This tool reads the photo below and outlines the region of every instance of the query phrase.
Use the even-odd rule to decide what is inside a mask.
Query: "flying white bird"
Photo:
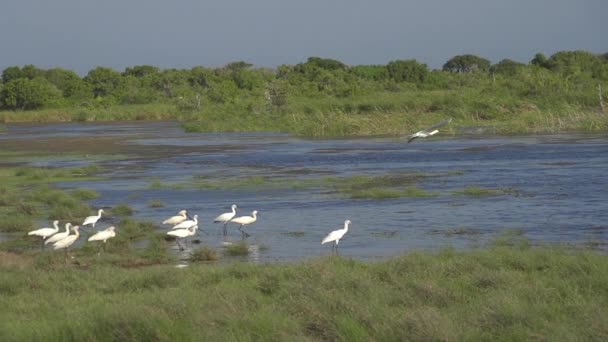
[[[50,243],[54,243],[65,238],[70,235],[69,234],[71,225],[72,224],[68,222],[65,226],[65,232],[57,233],[48,238],[44,243],[45,243],[45,245]]]
[[[57,233],[59,230],[58,223],[60,222],[56,219],[53,223],[54,228],[42,228],[28,232],[28,235],[33,235],[42,237],[43,240],[52,235]]]
[[[197,226],[198,222],[198,215],[194,215],[192,220],[186,220],[179,223],[173,227],[172,226],[172,230],[181,229],[187,229],[194,226]]]
[[[338,247],[339,241],[348,231],[349,226],[352,222],[350,220],[346,220],[344,223],[344,228],[342,229],[335,230],[331,232],[322,240],[321,244],[324,244],[330,242],[335,242],[334,246],[336,253]]]
[[[244,226],[256,222],[257,218],[258,211],[254,210],[251,215],[252,216],[242,216],[234,218],[228,222],[230,222],[235,223],[240,225],[238,229],[241,231],[243,239],[244,238],[250,235],[248,234],[242,230]]]
[[[85,226],[90,224],[94,228],[97,221],[101,218],[101,214],[105,212],[104,211],[103,209],[99,209],[98,211],[98,215],[93,216],[89,216],[85,218],[84,223],[83,221],[82,226]]]
[[[227,224],[231,221],[229,220],[233,219],[236,214],[237,205],[233,204],[231,207],[232,212],[227,212],[222,214],[215,218],[213,222],[216,223],[222,223],[223,225],[223,234],[227,236]]]
[[[408,143],[419,137],[426,138],[426,137],[434,135],[438,133],[439,131],[438,129],[448,124],[452,121],[452,117],[442,121],[437,124],[430,127],[424,130],[419,131],[408,136]]]
[[[162,224],[176,225],[188,219],[187,212],[186,210],[182,210],[178,212],[178,215],[174,216],[171,217],[162,222]]]

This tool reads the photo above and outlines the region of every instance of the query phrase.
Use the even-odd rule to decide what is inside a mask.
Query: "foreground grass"
[[[101,263],[86,266],[40,263],[37,259],[0,252],[0,304],[4,308],[0,325],[0,339],[4,341],[40,340],[295,340],[505,340],[605,340],[608,336],[608,257],[597,253],[538,248],[500,246],[473,252],[414,253],[377,263],[366,263],[338,257],[328,257],[295,264],[256,265],[246,264],[217,265],[195,264],[185,269],[163,266],[125,269]]]

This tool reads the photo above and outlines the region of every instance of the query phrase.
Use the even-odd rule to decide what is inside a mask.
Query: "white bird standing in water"
[[[45,245],[50,243],[54,243],[65,238],[70,235],[69,234],[71,225],[72,224],[68,222],[65,226],[65,232],[57,233],[48,238],[44,243],[45,243]]]
[[[452,117],[448,119],[444,120],[439,123],[428,128],[424,130],[419,131],[408,136],[408,143],[419,137],[426,138],[426,137],[434,135],[438,133],[439,131],[438,129],[448,124],[452,121]]]
[[[349,226],[351,223],[351,221],[347,219],[344,223],[344,228],[342,229],[335,230],[331,232],[322,240],[321,244],[323,244],[334,241],[335,242],[334,247],[337,254],[337,252],[339,241],[348,231]]]
[[[240,230],[242,234],[242,238],[249,236],[249,234],[242,230],[244,226],[256,222],[257,218],[258,211],[254,210],[251,215],[252,216],[241,216],[233,219],[229,221],[240,225],[238,229]]]
[[[174,216],[171,217],[162,222],[162,224],[176,225],[188,219],[187,212],[187,210],[182,210],[178,212],[178,215]]]
[[[192,220],[186,220],[181,222],[173,227],[172,226],[172,230],[181,229],[187,229],[191,227],[199,225],[198,224],[198,215],[194,215]]]
[[[185,249],[179,244],[179,239],[186,239],[186,246],[187,244],[187,237],[195,235],[196,231],[199,227],[197,225],[193,225],[186,229],[178,229],[167,232],[167,235],[175,237],[177,239],[176,242],[180,249],[181,250]]]
[[[55,250],[61,249],[65,249],[65,258],[67,262],[68,251],[69,247],[78,239],[80,235],[79,232],[79,226],[75,226],[71,229],[73,230],[75,234],[74,235],[70,235],[65,238],[54,243],[54,246],[53,244]]]
[[[83,223],[82,222],[82,226],[85,226],[90,224],[94,229],[95,225],[101,217],[102,213],[104,213],[104,211],[103,209],[99,209],[98,211],[98,215],[94,216],[90,216],[86,217]]]
[[[227,212],[222,214],[215,218],[213,222],[216,223],[222,223],[223,225],[223,232],[224,236],[227,235],[227,224],[231,221],[229,220],[233,219],[236,214],[237,205],[233,204],[231,207],[232,212]]]
[[[43,240],[52,235],[57,233],[59,230],[58,223],[60,222],[56,219],[53,223],[54,228],[42,228],[28,232],[28,235],[33,235],[42,237]]]

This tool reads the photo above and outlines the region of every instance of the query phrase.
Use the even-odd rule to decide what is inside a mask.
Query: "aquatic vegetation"
[[[101,195],[100,194],[94,190],[90,189],[78,188],[71,191],[72,195],[77,198],[81,200],[89,200],[97,198]]]
[[[161,208],[165,206],[164,202],[161,200],[149,200],[147,203],[148,207],[153,208]]]
[[[134,213],[134,209],[130,206],[124,203],[119,203],[111,209],[110,213],[111,215],[120,216],[118,217],[130,216]]]
[[[193,251],[190,258],[191,261],[196,262],[215,261],[219,260],[220,256],[216,249],[205,246],[204,246]]]
[[[241,241],[243,242],[240,242],[229,245],[226,246],[224,251],[225,255],[232,256],[244,256],[249,255],[250,251],[249,250],[249,246],[245,241]]]
[[[476,197],[492,196],[496,196],[509,194],[513,194],[518,195],[519,191],[513,188],[499,188],[497,189],[485,188],[474,185],[465,187],[463,190],[458,190],[453,192],[454,194],[461,195]]]

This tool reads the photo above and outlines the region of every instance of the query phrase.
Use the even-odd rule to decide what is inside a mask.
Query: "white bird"
[[[173,227],[172,226],[172,230],[181,229],[187,229],[191,227],[199,225],[198,224],[198,215],[194,215],[192,220],[186,220],[179,223]]]
[[[77,226],[72,227],[72,228],[75,234],[74,235],[70,235],[65,238],[54,243],[54,246],[53,244],[55,250],[61,249],[65,249],[65,255],[66,261],[67,263],[68,250],[71,245],[78,239],[80,235],[79,232],[79,227]]]
[[[236,214],[237,205],[233,204],[231,207],[232,212],[227,212],[222,214],[215,218],[213,222],[216,223],[222,223],[223,225],[223,234],[226,235],[227,233],[227,224],[231,221],[229,220],[233,219]]]
[[[241,231],[243,239],[244,238],[250,235],[245,232],[242,229],[244,226],[256,222],[257,218],[258,211],[254,210],[251,215],[252,216],[242,216],[234,218],[229,222],[235,223],[240,225],[238,229]]]
[[[426,138],[426,137],[434,135],[439,132],[438,128],[440,128],[448,124],[452,121],[452,118],[447,118],[449,119],[444,120],[439,123],[428,128],[424,130],[419,131],[408,136],[408,143],[419,137],[421,137]]]
[[[116,236],[114,225],[104,230],[98,232],[88,238],[88,241],[103,241],[104,243],[109,239]]]
[[[104,230],[98,232],[94,234],[88,238],[88,241],[103,241],[101,248],[103,248],[105,253],[105,244],[107,240],[116,236],[115,229],[114,225]],[[98,249],[98,254],[99,256],[100,252]]]
[[[193,225],[188,228],[184,229],[178,229],[167,232],[167,235],[172,236],[178,239],[187,239],[187,237],[195,235],[196,231],[199,227],[197,225]],[[177,243],[181,250],[183,250],[183,247],[179,244],[179,240],[176,240]]]
[[[179,211],[177,216],[173,216],[162,222],[162,224],[176,225],[188,219],[187,212],[186,210],[183,210]]]
[[[347,233],[350,223],[351,225],[351,220],[346,220],[344,223],[344,228],[342,229],[335,230],[331,232],[322,240],[321,244],[323,244],[334,241],[335,242],[334,246],[336,253],[338,248],[339,240]]]
[[[70,227],[71,227],[71,223],[67,222],[65,226],[65,232],[57,233],[48,238],[44,243],[47,244],[56,242],[65,238],[69,235]]]
[[[99,209],[98,211],[98,215],[94,216],[90,216],[85,218],[84,223],[83,221],[82,226],[85,226],[90,224],[94,228],[97,221],[101,218],[101,214],[105,212],[104,211],[103,209]]]
[[[42,228],[28,232],[28,235],[33,235],[42,237],[43,240],[52,235],[57,233],[59,230],[58,223],[60,222],[56,219],[53,223],[54,228]]]

